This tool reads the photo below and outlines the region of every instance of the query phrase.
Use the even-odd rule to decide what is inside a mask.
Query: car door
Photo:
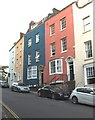
[[[86,104],[93,105],[93,103],[94,95],[92,94],[93,92],[94,91],[89,88],[85,88],[85,98],[84,99]]]
[[[44,92],[43,90],[44,93],[45,98],[46,97],[50,97],[51,92],[50,87],[51,86],[46,86],[45,88],[44,86]]]
[[[77,91],[78,102],[81,103],[85,103],[84,97],[85,99],[84,93],[85,95],[84,90],[84,88],[78,88]]]

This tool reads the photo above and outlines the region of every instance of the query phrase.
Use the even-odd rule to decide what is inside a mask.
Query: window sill
[[[50,34],[50,37],[54,36],[56,34],[54,33],[55,34]]]
[[[65,30],[67,28],[62,29],[60,30],[61,32]]]
[[[84,34],[91,31],[92,30],[87,30],[89,31],[83,31],[83,35]]]
[[[51,73],[48,75],[55,75],[64,74],[61,72],[59,73]]]
[[[93,59],[93,57],[89,57],[91,58],[85,58],[84,61],[87,61]]]
[[[51,57],[51,58],[56,56],[57,55],[53,55],[49,57]]]
[[[64,51],[60,52],[62,53],[66,53],[68,51],[66,50]]]

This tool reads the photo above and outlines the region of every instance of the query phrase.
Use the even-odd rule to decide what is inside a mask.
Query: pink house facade
[[[48,83],[52,81],[59,80],[63,80],[64,82],[72,80],[74,80],[75,70],[75,50],[74,33],[73,15],[72,8],[72,4],[71,4],[60,11],[55,15],[54,15],[47,20],[46,19],[45,26],[45,50],[46,62],[44,70],[44,83]]]

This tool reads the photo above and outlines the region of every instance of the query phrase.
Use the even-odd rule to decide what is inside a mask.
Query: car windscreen
[[[23,83],[19,83],[18,86],[27,86],[27,85]]]
[[[62,92],[62,89],[59,87],[52,87],[51,89],[57,92]]]

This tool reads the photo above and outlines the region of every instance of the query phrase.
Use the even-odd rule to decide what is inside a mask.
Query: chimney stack
[[[56,14],[60,11],[58,9],[54,8],[52,9],[53,13],[54,14]]]
[[[20,40],[24,35],[24,33],[20,32]]]

